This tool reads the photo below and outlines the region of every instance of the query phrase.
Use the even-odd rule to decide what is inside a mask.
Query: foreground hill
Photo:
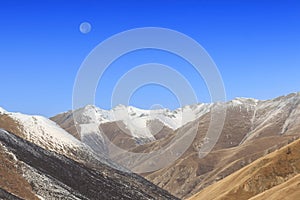
[[[279,200],[283,199],[288,200],[300,199],[300,140],[298,140],[274,152],[259,159],[222,180],[206,188],[188,200],[199,200],[203,199],[208,200],[217,200],[234,199],[245,200],[249,199],[254,200],[264,200],[266,199]]]
[[[116,199],[176,199],[163,190],[135,174],[119,171],[104,164],[98,164],[95,168],[84,165],[57,153],[44,149],[13,134],[0,129],[0,157],[1,161],[0,170],[0,187],[2,191],[6,192],[6,195],[17,196],[24,199]]]

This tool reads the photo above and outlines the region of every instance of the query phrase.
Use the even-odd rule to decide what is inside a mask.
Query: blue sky
[[[72,108],[72,91],[77,72],[81,64],[90,51],[98,44],[113,35],[129,29],[143,27],[163,27],[182,32],[199,42],[208,52],[218,67],[223,79],[228,100],[238,97],[251,97],[261,99],[267,99],[294,92],[300,91],[300,4],[295,0],[269,1],[265,0],[223,1],[206,0],[184,1],[165,0],[159,1],[108,1],[84,0],[62,1],[55,0],[33,1],[18,1],[12,0],[0,2],[0,22],[1,26],[0,49],[0,67],[1,71],[0,86],[0,106],[7,110],[49,116]],[[191,83],[197,94],[199,101],[210,102],[209,95],[203,80],[194,73],[193,69],[181,60],[167,53],[149,50],[142,52],[135,52],[117,60],[105,74],[96,94],[96,105],[107,109],[111,107],[110,101],[112,89],[118,79],[128,70],[136,65],[151,62],[163,63],[173,67],[185,76]],[[136,91],[130,100],[130,104],[142,108],[147,108],[156,103],[172,109],[179,105],[175,95],[166,89],[156,85],[148,85]],[[79,25],[87,20],[92,26],[91,32],[83,35],[79,30]]]

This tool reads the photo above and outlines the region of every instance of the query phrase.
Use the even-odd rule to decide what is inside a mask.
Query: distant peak
[[[97,107],[95,105],[89,104],[83,107],[85,109],[95,109]]]
[[[246,101],[252,101],[256,102],[260,100],[253,98],[241,97],[237,97],[233,100]]]
[[[97,112],[101,110],[103,110],[95,105],[89,104],[90,105],[85,105],[87,106],[83,107],[76,110],[80,110],[84,112],[92,112],[96,111]]]
[[[126,108],[130,106],[126,106],[122,104],[119,104],[112,109],[115,109]]]
[[[235,98],[232,100],[228,102],[231,103],[235,105],[258,105],[256,104],[260,101],[259,100],[252,98],[239,97]]]

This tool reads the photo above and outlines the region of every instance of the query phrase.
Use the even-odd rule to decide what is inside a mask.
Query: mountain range
[[[269,100],[259,100],[248,98],[239,98],[226,102],[210,103],[191,105],[174,110],[163,109],[155,110],[144,110],[129,106],[120,105],[110,110],[104,110],[92,105],[88,105],[82,108],[61,113],[48,119],[41,116],[33,116],[17,113],[12,113],[0,108],[0,158],[5,165],[1,166],[0,198],[6,195],[13,199],[21,198],[26,199],[58,199],[64,197],[68,199],[177,199],[265,199],[268,195],[275,199],[281,199],[283,194],[290,193],[289,199],[294,199],[300,195],[297,191],[299,183],[299,158],[300,154],[297,149],[300,133],[300,93],[294,93]],[[176,142],[181,142],[186,133],[196,130],[188,148],[178,154],[178,159],[161,168],[154,170],[149,170],[148,165],[153,161],[153,157],[135,156],[156,151]],[[226,108],[226,116],[223,128],[217,142],[211,151],[204,157],[199,156],[199,151],[203,145],[211,140],[206,134],[213,115],[212,111],[219,107]],[[162,159],[156,154],[154,165],[165,162],[167,157]],[[111,150],[111,145],[119,146],[123,151],[117,152]],[[132,156],[128,157],[126,152],[133,152]]]

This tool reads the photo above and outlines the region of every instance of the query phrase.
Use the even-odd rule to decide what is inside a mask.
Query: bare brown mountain
[[[254,200],[263,200],[267,199],[274,200],[279,200],[283,199],[288,200],[295,200],[300,198],[300,140],[298,140],[278,150],[259,159],[222,180],[206,188],[189,199],[190,200],[206,199],[207,200],[232,200],[236,199],[241,200],[245,200],[249,199]]]
[[[171,130],[167,128],[162,137],[159,137],[146,143],[130,145],[125,147],[134,152],[149,152],[160,148],[168,143],[177,134],[198,126],[197,134],[191,145],[185,153],[177,160],[169,166],[160,170],[149,173],[141,174],[154,183],[170,192],[174,195],[181,198],[187,198],[214,183],[219,181],[256,160],[299,138],[300,134],[300,93],[295,93],[270,100],[262,101],[244,98],[238,98],[223,104],[227,109],[226,118],[223,130],[217,143],[212,151],[204,158],[199,158],[198,152],[203,143],[210,139],[205,136],[211,119],[210,109],[218,104],[205,105],[201,105],[197,111],[201,115],[195,115],[199,118],[187,123],[175,130]],[[119,127],[114,123],[108,122],[99,122],[99,126],[104,127],[104,134],[109,135],[113,134],[114,142],[118,145],[125,145],[118,142],[125,140],[119,140],[115,134],[121,131]],[[69,112],[53,118],[58,124],[71,119]],[[63,123],[62,126],[65,130],[70,130],[70,127]],[[121,163],[123,157],[119,155]]]

